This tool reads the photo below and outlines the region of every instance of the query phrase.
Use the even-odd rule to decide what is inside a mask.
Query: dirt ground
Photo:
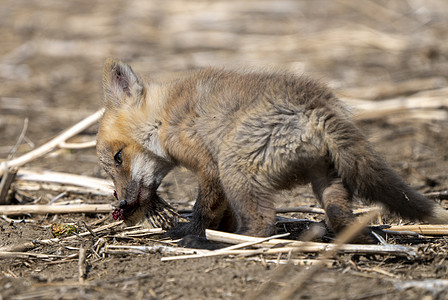
[[[422,105],[433,92],[445,99],[448,95],[448,2],[441,0],[354,1],[342,0],[297,1],[293,0],[269,1],[196,0],[192,1],[139,0],[135,1],[105,0],[96,1],[76,0],[72,1],[0,0],[0,158],[6,159],[21,133],[26,117],[29,121],[25,141],[17,148],[16,157],[44,143],[63,130],[101,108],[101,71],[106,57],[117,57],[133,65],[134,69],[151,77],[207,66],[273,68],[308,74],[327,83],[342,97],[375,100],[380,109],[386,99],[403,99],[422,95]],[[87,236],[51,245],[40,245],[28,252],[58,257],[0,257],[0,299],[244,299],[264,285],[270,286],[259,298],[274,299],[291,284],[289,280],[302,272],[305,277],[310,266],[290,266],[279,270],[278,264],[238,257],[218,257],[162,262],[163,253],[131,254],[95,253],[100,238],[109,244],[158,245],[157,237],[119,239],[114,236],[123,225],[96,236]],[[390,236],[387,242],[413,245],[418,250],[419,258],[414,261],[392,256],[339,255],[333,264],[320,270],[295,294],[294,299],[448,299],[448,266],[446,237],[397,240]],[[369,137],[374,146],[408,183],[423,193],[448,190],[448,108],[440,105],[430,108],[359,119],[358,124]],[[49,225],[55,223],[75,223],[81,232],[114,222],[110,214],[67,214],[14,217],[19,223],[6,218],[0,219],[0,247],[19,245],[29,241],[53,238]],[[26,165],[28,169],[57,171],[106,178],[98,165],[94,148],[78,150],[57,150]],[[166,179],[160,191],[164,198],[179,209],[191,208],[196,192],[195,178],[180,168]],[[302,187],[283,196],[277,207],[290,207],[315,204],[310,187]],[[42,189],[35,191],[18,191],[15,202],[45,204],[61,193]],[[113,203],[112,195],[105,197],[71,192],[56,201],[77,201],[83,203]],[[87,251],[87,271],[84,285],[78,283],[78,255],[81,244]],[[72,141],[89,141],[95,138],[96,126],[92,126]],[[322,215],[289,213],[282,216],[321,221]],[[403,224],[407,221],[384,217],[385,224]]]

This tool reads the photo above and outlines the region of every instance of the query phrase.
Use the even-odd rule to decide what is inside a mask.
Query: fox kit
[[[365,137],[353,123],[343,105],[325,86],[306,77],[283,73],[251,72],[240,72],[209,68],[196,71],[170,82],[143,81],[128,65],[116,60],[107,60],[103,76],[105,107],[98,134],[97,151],[100,163],[113,179],[122,211],[122,218],[129,224],[137,222],[148,213],[157,197],[156,190],[165,176],[176,166],[183,166],[198,174],[199,191],[190,222],[177,229],[173,229],[174,234],[204,236],[206,228],[227,230],[253,236],[269,236],[275,232],[275,197],[282,190],[310,182],[315,195],[326,212],[326,222],[335,232],[339,232],[354,220],[351,208],[352,196],[357,195],[369,201],[382,203],[391,211],[405,218],[448,224],[448,212],[409,187],[399,177],[371,147]]]

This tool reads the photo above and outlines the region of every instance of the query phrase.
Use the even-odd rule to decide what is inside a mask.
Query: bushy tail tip
[[[448,210],[446,210],[442,207],[438,205],[435,205],[433,209],[433,211],[432,215],[427,217],[425,221],[426,221],[431,224],[448,224]]]

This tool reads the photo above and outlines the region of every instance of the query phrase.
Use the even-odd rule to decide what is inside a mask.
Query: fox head
[[[165,155],[158,139],[158,126],[159,122],[153,113],[154,109],[147,103],[151,103],[150,95],[155,95],[148,92],[149,86],[134,72],[130,66],[119,61],[110,59],[106,61],[103,76],[104,102],[106,109],[100,123],[97,139],[97,154],[101,165],[111,177],[115,186],[116,196],[119,201],[119,207],[120,217],[129,225],[137,223],[147,214],[152,202],[157,200],[156,190],[165,176],[171,170],[172,165]]]

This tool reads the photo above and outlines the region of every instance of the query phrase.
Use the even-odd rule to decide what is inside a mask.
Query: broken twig
[[[406,257],[412,259],[417,257],[417,253],[415,249],[411,247],[399,245],[373,245],[351,244],[344,244],[337,248],[336,244],[332,244],[312,242],[303,242],[294,240],[280,239],[272,239],[272,240],[254,245],[254,247],[261,248],[270,248],[281,245],[290,250],[295,248],[300,250],[302,252],[313,253],[325,251],[330,251],[336,248],[338,252],[345,253],[370,254],[393,255]],[[206,234],[207,240],[232,244],[237,244],[252,241],[256,241],[260,238],[211,230],[207,229]]]
[[[257,240],[244,242],[231,246],[213,251],[211,251],[204,253],[185,256],[162,257],[164,258],[160,259],[163,261],[176,260],[196,258],[227,255],[238,254],[249,254],[245,252],[235,251],[235,250],[246,247],[251,246],[270,240],[287,236],[290,234],[286,233],[264,238],[257,238]],[[249,251],[253,253],[253,250]]]
[[[448,235],[448,225],[427,225],[423,224],[425,225],[410,225],[392,226],[389,228],[387,228],[387,230],[394,231],[401,231],[414,232],[421,235]]]
[[[95,123],[100,119],[103,114],[104,109],[101,109],[64,131],[60,134],[48,142],[41,146],[15,159],[5,162],[0,163],[0,177],[4,174],[9,167],[20,167],[29,162],[50,152],[51,151],[63,142],[75,135],[81,132]]]
[[[40,182],[53,183],[76,186],[83,187],[96,192],[96,194],[105,195],[111,195],[113,191],[112,182],[104,179],[93,177],[78,175],[67,173],[47,171],[35,171],[23,169],[20,169],[18,173],[16,178],[18,182],[25,181],[29,182],[30,181]]]
[[[78,264],[78,268],[79,274],[78,279],[79,283],[83,284],[86,276],[87,265],[86,267],[86,252],[87,252],[83,244],[81,244],[79,251]]]
[[[31,214],[54,214],[77,213],[111,213],[113,209],[112,205],[108,204],[79,204],[75,205],[7,205],[1,206],[1,214],[13,216]]]
[[[174,254],[172,253],[183,254],[196,254],[201,253],[203,254],[213,252],[208,250],[185,248],[165,246],[164,245],[146,246],[122,245],[106,245],[103,252],[110,254],[131,254],[154,253],[167,253]]]

